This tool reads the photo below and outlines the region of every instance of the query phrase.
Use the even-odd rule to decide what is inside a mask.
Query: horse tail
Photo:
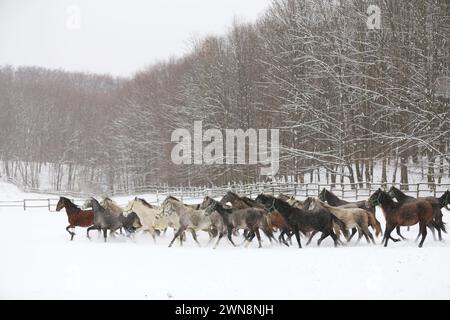
[[[382,231],[380,222],[376,219],[375,214],[369,211],[367,211],[369,225],[375,230],[375,234],[378,238],[379,235],[382,235]]]
[[[338,225],[341,230],[347,238],[348,232],[346,229],[345,223],[334,215],[332,214],[331,213],[332,218],[332,222],[333,222]]]
[[[276,232],[272,223],[271,224],[271,219],[269,214],[264,214],[262,222],[263,228],[268,231],[272,233]]]

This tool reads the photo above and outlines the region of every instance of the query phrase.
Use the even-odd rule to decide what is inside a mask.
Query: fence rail
[[[223,196],[226,192],[230,190],[238,194],[245,195],[253,197],[261,193],[284,194],[293,195],[301,199],[310,196],[317,196],[323,188],[328,189],[344,200],[356,200],[367,199],[373,192],[379,188],[388,189],[393,185],[404,190],[406,194],[416,197],[432,196],[437,197],[450,188],[450,183],[436,184],[431,187],[429,183],[420,183],[404,185],[388,183],[389,184],[375,183],[364,183],[361,187],[361,183],[333,185],[329,184],[313,183],[303,184],[288,182],[274,182],[268,183],[241,185],[231,185],[227,186],[210,188],[206,187],[176,187],[150,186],[139,188],[135,188],[133,192],[127,193],[118,190],[107,196],[114,197],[136,195],[151,195],[151,199],[146,199],[151,203],[158,205],[163,201],[166,196],[171,195],[179,198],[184,201],[197,200],[206,196],[217,198]],[[71,197],[74,203],[82,205],[84,199],[94,195],[89,194],[74,192],[39,190],[28,188],[22,188],[25,192],[40,193],[58,196],[54,198],[30,199],[7,201],[0,201],[0,207],[21,207],[25,210],[32,208],[48,208],[49,211],[53,211],[58,201],[58,197],[63,196]],[[125,203],[118,203],[124,206]]]

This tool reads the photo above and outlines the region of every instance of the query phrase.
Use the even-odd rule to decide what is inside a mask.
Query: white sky
[[[72,71],[86,71],[98,73],[109,73],[119,76],[129,76],[156,61],[183,54],[189,50],[189,40],[211,34],[224,34],[231,25],[234,17],[242,21],[253,21],[268,7],[272,0],[88,0],[0,0],[0,65],[33,65],[51,68],[59,68]],[[73,4],[80,10],[79,29],[77,25],[76,13],[67,11]]]

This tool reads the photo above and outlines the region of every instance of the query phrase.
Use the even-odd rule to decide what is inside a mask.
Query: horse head
[[[60,198],[58,202],[56,207],[56,211],[58,212],[64,208],[65,206],[65,204],[68,199],[64,197],[60,197]]]
[[[324,188],[323,188],[319,195],[318,194],[318,198],[322,201],[326,201],[328,190]]]
[[[380,205],[379,198],[382,192],[383,192],[380,187],[379,189],[372,194],[367,201],[371,206],[375,207],[379,205]]]
[[[450,190],[447,190],[445,193],[444,206],[446,209],[450,211],[450,206],[449,208],[450,200]]]

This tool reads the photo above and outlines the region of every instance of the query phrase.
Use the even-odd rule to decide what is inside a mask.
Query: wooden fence
[[[356,200],[367,199],[373,192],[379,188],[388,189],[392,184],[387,184],[383,186],[381,183],[364,183],[363,188],[359,183],[351,184],[341,184],[334,186],[328,184],[314,183],[303,184],[279,182],[267,183],[241,185],[232,185],[212,188],[204,187],[179,187],[149,186],[135,189],[128,193],[118,190],[106,196],[114,197],[142,195],[149,202],[158,205],[169,195],[175,196],[183,201],[197,201],[207,195],[215,198],[222,197],[226,192],[230,190],[238,194],[254,197],[261,193],[282,194],[293,195],[300,199],[310,196],[317,196],[323,188],[330,190],[339,197],[345,200]],[[103,195],[95,195],[76,192],[69,192],[45,190],[37,190],[29,188],[23,188],[23,191],[51,195],[55,195],[55,198],[30,199],[26,199],[14,201],[0,201],[0,207],[21,207],[25,210],[33,208],[48,208],[49,211],[53,211],[58,201],[58,196],[65,196],[70,198],[77,204],[81,205],[84,199],[93,196],[101,197]],[[405,193],[414,197],[439,196],[448,189],[450,189],[450,183],[435,185],[432,189],[428,183],[417,183],[415,184],[409,184]],[[399,184],[393,184],[399,188],[401,187]],[[126,204],[119,201],[122,206]]]

